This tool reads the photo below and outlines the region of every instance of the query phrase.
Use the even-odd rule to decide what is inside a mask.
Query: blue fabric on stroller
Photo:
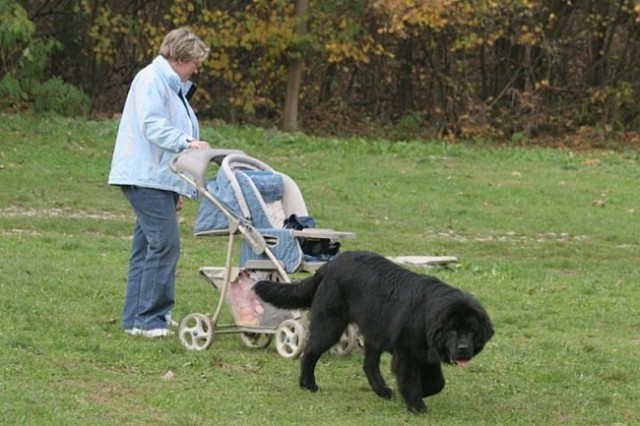
[[[259,229],[260,234],[264,236],[269,247],[277,259],[281,261],[285,270],[289,273],[295,272],[299,267],[303,258],[302,250],[298,241],[292,234],[293,230],[289,229],[280,229],[271,228],[267,229]],[[240,265],[244,266],[248,260],[266,260],[269,258],[262,254],[258,254],[253,251],[249,244],[243,241],[240,260]]]
[[[283,183],[282,176],[274,171],[242,169],[234,170],[231,179],[228,173],[221,169],[215,178],[207,182],[207,190],[229,208],[235,215],[248,221],[265,237],[270,248],[274,254],[283,264],[286,271],[290,273],[296,271],[302,262],[302,251],[298,241],[293,235],[291,229],[277,228],[285,225],[272,223],[267,215],[265,203],[280,201],[283,196]],[[196,235],[212,231],[228,229],[228,219],[209,199],[204,198],[199,209],[194,229]],[[243,267],[249,259],[268,259],[265,255],[253,252],[251,246],[243,239],[241,251],[240,266]],[[247,207],[243,209],[242,201]]]
[[[247,216],[242,210],[232,184],[226,173],[219,172],[215,178],[207,182],[207,190],[215,196],[239,217],[245,218],[257,228],[271,228],[277,225],[270,223],[260,199],[269,202],[281,200],[283,192],[282,176],[272,171],[236,170],[234,174],[249,210]],[[228,221],[226,217],[215,205],[205,198],[202,202],[195,222],[194,233],[198,234],[216,230],[224,230],[228,228]]]

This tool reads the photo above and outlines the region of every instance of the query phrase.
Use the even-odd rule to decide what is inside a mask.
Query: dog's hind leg
[[[300,369],[299,387],[315,392],[319,389],[315,380],[315,367],[320,356],[321,355],[316,353],[305,351],[301,358]]]
[[[381,374],[379,366],[382,352],[368,344],[365,339],[365,349],[363,369],[366,375],[368,381],[371,387],[377,395],[388,400],[391,397],[392,393],[391,389],[389,388]]]
[[[409,410],[416,412],[426,412],[427,408],[422,398],[421,383],[421,365],[409,355],[401,351],[396,348],[393,353],[392,366],[392,370],[396,376],[398,388]]]
[[[315,368],[320,356],[338,342],[347,325],[347,319],[346,315],[335,314],[331,316],[325,314],[317,315],[312,310],[312,315],[310,319],[309,334],[309,340],[301,359],[300,387],[310,390],[314,392],[319,390],[315,380]]]

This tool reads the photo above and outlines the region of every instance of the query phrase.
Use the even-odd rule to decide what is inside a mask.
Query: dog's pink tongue
[[[467,367],[469,363],[469,361],[467,360],[457,360],[456,363],[459,367]]]

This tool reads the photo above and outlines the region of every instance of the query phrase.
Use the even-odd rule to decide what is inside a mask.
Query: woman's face
[[[173,69],[179,76],[181,81],[184,82],[190,79],[192,75],[197,74],[198,70],[199,62],[196,60],[183,61],[181,60],[171,60],[170,63]]]

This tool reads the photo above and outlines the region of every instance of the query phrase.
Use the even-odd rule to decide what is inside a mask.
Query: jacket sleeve
[[[179,152],[188,148],[189,140],[187,132],[182,130],[174,122],[180,118],[170,97],[174,94],[161,82],[155,81],[145,81],[143,78],[135,88],[136,110],[138,117],[138,122],[142,124],[142,131],[145,137],[152,143],[165,150],[175,152]]]

